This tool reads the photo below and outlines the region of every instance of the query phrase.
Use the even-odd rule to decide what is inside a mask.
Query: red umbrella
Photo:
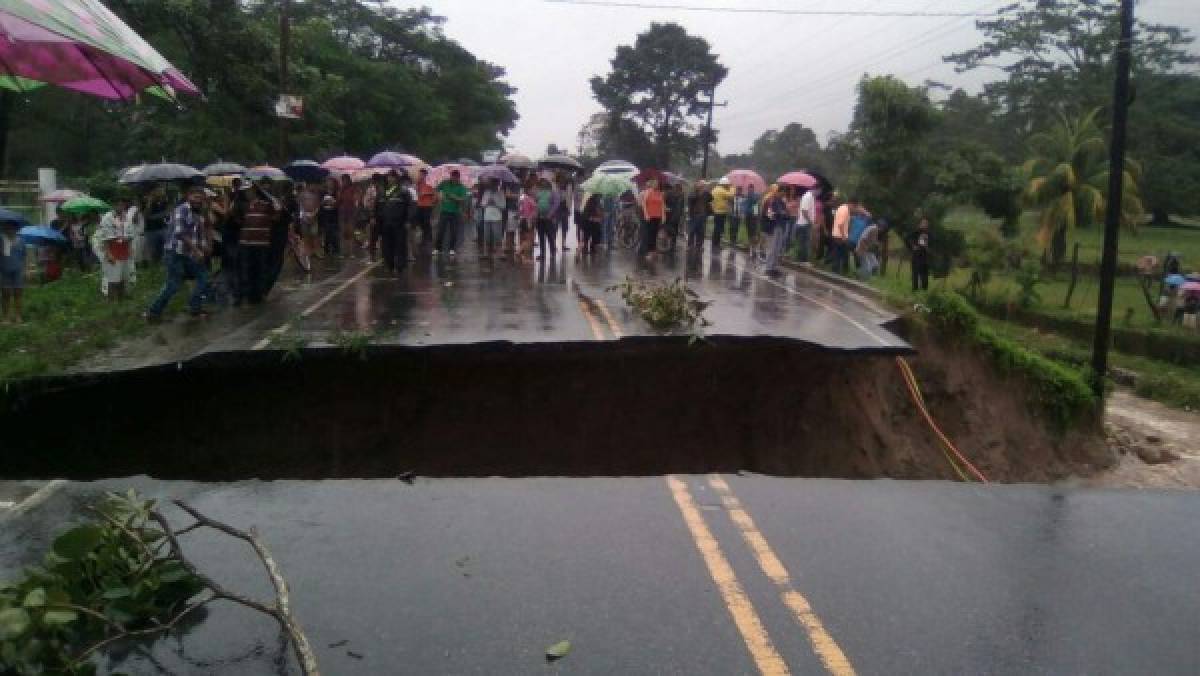
[[[745,190],[750,187],[753,187],[754,191],[760,194],[765,193],[767,188],[765,180],[757,173],[748,169],[735,169],[727,174],[725,177],[733,187],[739,187]]]
[[[820,180],[812,175],[804,171],[792,171],[778,178],[777,183],[784,185],[795,186],[810,189],[820,185]]]

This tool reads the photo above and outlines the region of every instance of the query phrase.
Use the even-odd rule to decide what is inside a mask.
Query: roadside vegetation
[[[66,270],[58,281],[42,286],[33,281],[25,288],[23,301],[23,324],[0,326],[0,384],[31,377],[58,373],[90,355],[113,346],[120,340],[147,333],[151,329],[141,317],[141,313],[162,287],[166,272],[160,265],[141,270],[128,298],[118,303],[109,303],[100,295],[99,272],[82,273],[77,270]],[[182,294],[173,299],[172,310],[179,310],[185,305],[186,295]]]

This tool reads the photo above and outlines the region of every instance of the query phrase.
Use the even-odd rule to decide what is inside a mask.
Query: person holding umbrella
[[[436,191],[429,179],[429,168],[421,167],[415,187],[417,195],[416,227],[421,231],[421,245],[426,248],[433,243],[432,229],[432,213],[436,198]]]
[[[185,202],[179,205],[172,213],[164,253],[166,259],[167,277],[164,287],[142,316],[148,321],[158,321],[171,298],[178,292],[186,276],[194,277],[195,283],[189,302],[189,311],[193,317],[207,317],[202,303],[209,293],[208,282],[208,270],[204,263],[211,246],[207,233],[205,188],[201,185],[192,185],[187,190]]]
[[[730,187],[730,182],[728,178],[722,178],[711,192],[711,206],[714,224],[712,234],[712,252],[716,254],[722,247],[722,243],[726,222],[731,212],[734,194]]]
[[[638,254],[644,256],[649,260],[653,260],[657,247],[658,234],[665,217],[665,200],[656,180],[652,179],[646,182],[646,188],[642,195],[642,207],[644,215],[643,232],[643,238]]]
[[[0,300],[2,304],[0,315],[0,323],[23,323],[21,301],[23,293],[26,256],[26,247],[18,232],[21,226],[20,221],[0,219]]]
[[[416,199],[410,186],[411,181],[406,173],[393,169],[386,176],[386,184],[377,200],[376,206],[379,235],[381,239],[382,259],[384,266],[390,274],[405,268],[409,259],[407,227],[410,211]]]
[[[108,299],[110,303],[125,299],[128,286],[136,282],[136,268],[134,262],[134,242],[137,236],[134,223],[129,222],[131,199],[123,195],[114,200],[113,209],[103,216],[91,239],[92,250],[101,264],[101,291]]]

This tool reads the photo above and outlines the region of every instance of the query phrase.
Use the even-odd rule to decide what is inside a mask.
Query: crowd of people
[[[519,172],[519,181],[480,180],[469,188],[457,170],[434,185],[426,168],[411,172],[399,168],[376,173],[368,181],[356,183],[345,173],[312,183],[234,177],[221,185],[195,184],[174,195],[162,184],[138,195],[117,195],[109,212],[62,216],[52,224],[65,238],[66,249],[44,246],[36,248],[43,281],[56,280],[65,264],[86,271],[99,266],[102,294],[115,303],[125,298],[141,267],[163,264],[167,281],[143,315],[155,322],[188,280],[194,280],[187,308],[194,316],[204,316],[212,304],[257,305],[269,295],[290,256],[302,275],[311,273],[313,261],[361,258],[379,261],[386,274],[394,274],[422,256],[457,258],[466,229],[473,227],[475,247],[481,261],[525,263],[548,260],[572,249],[567,236],[574,221],[576,256],[591,256],[618,248],[618,224],[638,229],[633,247],[642,259],[674,254],[682,237],[687,256],[698,256],[707,248],[714,255],[745,242],[751,259],[769,275],[778,275],[785,254],[797,262],[824,262],[836,273],[849,275],[851,262],[860,278],[877,274],[888,242],[888,221],[874,217],[856,196],[843,199],[824,186],[770,185],[760,194],[752,183],[734,186],[727,178],[715,182],[697,181],[687,188],[682,180],[646,180],[640,189],[617,194],[588,194],[571,172]],[[25,245],[6,228],[0,232],[0,280],[6,321],[20,316],[19,270],[24,271]],[[913,288],[928,288],[929,226],[924,223],[905,241],[911,252]]]

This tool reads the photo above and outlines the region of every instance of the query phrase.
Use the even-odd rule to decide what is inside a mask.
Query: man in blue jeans
[[[157,321],[171,299],[179,290],[186,275],[194,275],[195,283],[189,302],[190,313],[195,317],[207,316],[202,304],[208,292],[208,271],[203,261],[208,251],[208,240],[205,225],[205,195],[203,186],[193,185],[188,189],[186,201],[175,209],[170,219],[164,252],[167,276],[163,289],[143,315],[147,321]]]

